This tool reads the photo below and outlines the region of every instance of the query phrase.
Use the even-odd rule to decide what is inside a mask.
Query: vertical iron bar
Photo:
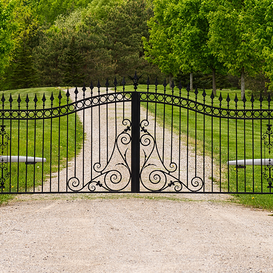
[[[205,160],[206,156],[205,152],[206,148],[206,129],[205,131],[206,127],[206,117],[204,113],[203,115],[203,179],[204,183],[203,190],[205,193],[206,189],[205,177],[206,169],[206,164]],[[203,102],[205,108],[206,98],[206,93],[204,89],[203,94]]]
[[[4,120],[3,118],[1,124],[2,122],[1,131],[2,131],[1,136],[1,145],[2,143],[1,150],[1,154],[5,153],[4,150],[5,144],[4,146],[5,140],[5,129]],[[1,192],[2,190],[2,193],[5,188],[5,184],[4,171],[4,167],[6,163],[3,163],[2,161],[1,166],[1,177],[2,179],[0,187],[1,185]],[[1,98],[2,104],[2,109],[4,112],[5,105],[4,107],[5,98],[3,93],[2,95],[2,100]]]
[[[66,192],[68,191],[68,187],[67,182],[69,180],[68,173],[68,161],[69,161],[68,157],[69,141],[69,121],[70,115],[69,113],[66,117],[66,180],[65,178],[66,184]],[[70,97],[69,89],[67,89],[66,96],[66,102],[68,108]]]
[[[106,139],[106,161],[108,164],[109,148],[109,136],[108,115],[109,115],[108,102],[106,105],[106,137],[105,135]],[[106,93],[108,96],[108,89],[109,83],[107,78],[106,85]]]
[[[268,117],[269,115],[267,124],[268,128],[268,131],[271,131],[270,120],[270,104],[271,98],[269,93],[268,98]],[[268,146],[269,144],[268,148],[269,152],[268,150],[268,157],[271,162],[271,135],[269,132],[268,137]],[[271,173],[272,169],[270,165],[272,163],[269,163],[268,172],[269,170],[267,182],[269,182],[271,178],[272,177]],[[269,187],[269,192],[271,193],[272,190],[271,185]],[[271,184],[273,182],[270,182]]]
[[[238,154],[238,117],[236,117],[235,122],[235,136],[236,140],[235,138],[236,146],[236,164],[237,166]],[[235,108],[237,111],[238,107],[238,103],[237,105],[238,101],[237,94],[236,94],[235,98],[234,102],[235,100]],[[238,177],[238,173],[237,171],[236,180],[236,192],[238,192],[238,181],[239,183]]]
[[[243,140],[244,144],[244,165],[245,167],[246,153],[246,116],[244,116],[244,120],[243,124],[244,122],[243,128],[244,136]],[[244,168],[244,189],[245,193],[247,191],[247,187],[246,172],[246,168]],[[246,99],[244,94],[243,103],[244,112],[245,114],[246,104]]]
[[[93,107],[91,107],[91,120],[90,131],[91,135],[90,140],[91,144],[90,142],[91,150],[91,157],[90,164],[91,162],[90,171],[90,181],[92,181],[93,177]],[[90,86],[91,94],[91,101],[93,101],[93,86],[92,82]]]
[[[82,138],[83,136],[82,143],[82,180],[84,184],[85,164],[84,165],[85,158],[85,103],[86,105],[85,99],[85,95],[86,89],[85,84],[82,89],[83,93],[83,100],[82,104],[83,108],[83,125]]]
[[[77,177],[77,113],[75,110],[74,121],[74,177]],[[78,108],[78,102],[77,104],[78,98],[78,91],[77,86],[74,92],[75,96],[75,107]]]
[[[19,188],[20,184],[19,185],[20,177],[20,167],[19,163],[20,147],[20,127],[21,129],[20,124],[20,118],[18,121],[18,138],[17,142],[18,150],[17,156],[18,154],[17,167],[17,192],[19,192]],[[20,110],[20,106],[21,102],[20,94],[19,93],[17,101],[18,103],[18,110]]]
[[[181,181],[181,104],[179,107],[179,149],[178,153],[179,151],[179,155],[178,159],[179,157],[178,168],[178,180]],[[181,83],[179,83],[179,97],[181,100],[181,90],[182,88]]]
[[[227,148],[228,152],[227,150],[228,156],[228,162],[230,161],[230,141],[229,143],[230,139],[229,137],[230,133],[230,120],[228,116],[227,118]],[[228,175],[227,173],[228,182],[228,192],[230,192],[230,167],[228,163]],[[228,114],[229,112],[229,108],[230,104],[229,103],[230,101],[229,94],[226,100],[227,102]]]
[[[37,161],[35,160],[36,156],[36,138],[37,130],[36,126],[37,128],[37,122],[35,117],[34,122],[34,152],[33,150],[34,154],[34,161]],[[35,192],[35,186],[36,174],[36,170],[35,165],[34,163],[34,168],[33,179],[34,183],[33,181],[33,192]],[[35,93],[34,102],[34,107],[36,111],[37,108],[37,97]]]
[[[220,192],[222,192],[222,138],[221,133],[222,123],[222,119],[220,115],[219,122],[219,165],[220,165],[219,167],[220,171],[219,176]],[[220,112],[222,108],[222,96],[220,92],[219,102],[220,100]]]
[[[45,156],[45,119],[43,119],[42,126],[42,158],[46,157]],[[42,163],[42,183],[41,190],[43,193],[44,189],[44,160]],[[43,104],[43,113],[45,113],[45,104],[46,98],[44,93],[42,98]]]
[[[51,192],[52,186],[52,156],[53,142],[52,144],[53,140],[53,111],[51,111],[50,126],[50,179],[49,192]],[[50,99],[51,101],[51,109],[53,108],[53,104],[54,98],[53,93],[52,91]]]
[[[263,129],[262,130],[263,123],[262,114],[260,116],[261,117],[260,120],[260,157],[262,160],[262,153],[263,155],[262,151],[263,143],[262,145]],[[261,166],[261,175],[260,179],[261,183],[261,192],[263,192],[263,170],[264,166]],[[262,100],[263,102],[262,94],[260,97],[260,108],[261,114],[262,112],[262,108],[263,110],[262,104]]]
[[[146,109],[146,120],[148,120],[148,103],[149,89],[149,85],[150,83],[149,78],[148,76],[147,83],[147,87],[146,98],[147,102]]]
[[[99,141],[98,145],[99,151],[99,162],[101,165],[101,104],[100,102],[101,98],[98,99],[99,104],[98,109],[99,125],[99,130],[98,128],[99,132],[98,132],[99,134]],[[100,82],[98,82],[98,87],[97,85],[98,91],[98,96],[100,96]]]
[[[11,162],[12,148],[12,132],[13,130],[12,125],[13,127],[12,122],[14,120],[10,119],[10,144],[9,142],[10,146],[9,151],[10,158],[10,162]],[[13,164],[9,164],[9,175],[10,173],[9,178],[10,181],[9,186],[10,186],[9,190],[11,193],[12,187],[12,185],[11,172],[12,174],[11,169],[11,165]],[[10,110],[12,110],[12,104],[13,100],[11,94],[10,96],[10,100],[9,98],[10,106]]]
[[[25,192],[27,192],[27,185],[28,183],[27,184],[28,174],[28,163],[27,165],[28,161],[28,141],[29,135],[28,137],[29,125],[29,121],[27,117],[26,124],[26,164],[25,166],[26,170],[25,181]],[[28,113],[29,103],[28,105],[29,101],[28,94],[25,101],[26,101],[26,107]]]
[[[61,157],[60,152],[60,148],[61,144],[60,146],[61,134],[60,135],[61,127],[61,118],[59,113],[58,122],[58,181],[57,184],[58,182],[57,188],[59,193],[60,189],[60,159]],[[59,91],[59,97],[58,95],[59,103],[59,108],[61,105],[61,100],[62,96],[61,95],[61,91]]]
[[[189,104],[190,106],[189,97],[190,88],[188,85],[187,90],[187,128],[186,145],[187,149],[186,164],[186,173],[187,187],[189,183],[189,168],[188,170],[189,166]]]
[[[195,126],[194,130],[195,140],[194,146],[195,144],[195,161],[194,165],[195,163],[194,169],[195,167],[195,177],[197,177],[197,140],[198,142],[197,133],[197,118],[198,120],[197,115],[197,102],[198,96],[197,98],[198,92],[197,88],[196,87],[195,94]]]
[[[255,185],[255,180],[254,163],[254,144],[255,146],[254,139],[254,117],[253,113],[254,105],[254,100],[253,93],[251,99],[252,116],[252,179],[253,193],[255,190],[254,191]]]
[[[172,80],[172,87],[171,85],[172,89],[171,91],[172,97],[172,105],[171,120],[171,145],[170,158],[170,162],[171,164],[173,162],[172,158],[173,160],[173,127],[174,111],[174,102],[173,104],[174,96],[174,83]]]
[[[213,163],[214,153],[214,141],[213,137],[214,133],[214,119],[212,114],[211,119],[211,192],[214,192],[214,187],[213,182],[214,178],[213,173],[214,175],[214,163],[213,165],[214,161]],[[214,95],[212,92],[211,97],[211,104],[213,110],[214,99]]]
[[[114,103],[115,107],[115,126],[114,124],[115,128],[115,140],[117,137],[117,95],[115,95],[115,105]],[[115,77],[114,86],[114,91],[116,94],[117,90],[117,81]]]
[[[126,81],[125,83],[125,79],[124,77],[122,82],[123,90],[123,96],[125,99],[125,93],[124,95],[125,91],[125,87]],[[125,101],[123,98],[123,121],[125,118]]]
[[[165,124],[166,114],[165,116],[166,110],[166,85],[167,87],[166,79],[165,79],[163,84],[164,88],[164,98],[163,113],[163,138],[162,142],[163,140],[162,144],[163,142],[162,149],[162,161],[164,165],[164,158],[165,150],[164,152],[165,144]]]
[[[155,102],[155,112],[154,117],[155,115],[154,126],[154,137],[156,143],[157,140],[156,133],[157,129],[156,131],[157,127],[157,102]],[[158,100],[157,95],[158,82],[156,77],[155,86],[155,91],[156,97]]]
[[[131,169],[132,175],[131,192],[134,193],[138,193],[140,190],[139,178],[140,162],[140,96],[139,92],[133,92],[132,95],[131,117],[132,125],[132,139],[131,146],[132,144],[131,153]]]

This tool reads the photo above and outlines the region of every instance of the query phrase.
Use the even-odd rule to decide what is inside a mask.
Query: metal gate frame
[[[228,95],[225,101],[227,106],[223,106],[224,99],[221,94],[217,99],[213,94],[209,97],[210,104],[206,102],[207,95],[205,91],[201,94],[202,102],[198,96],[200,95],[197,88],[193,94],[187,88],[187,97],[181,95],[182,86],[178,84],[178,95],[174,91],[174,84],[172,84],[170,93],[167,92],[167,82],[163,82],[164,92],[158,92],[158,82],[155,83],[155,91],[151,93],[148,80],[146,92],[137,91],[139,79],[135,73],[134,82],[134,91],[125,91],[125,80],[122,85],[123,91],[118,91],[117,81],[114,82],[114,92],[109,92],[109,84],[107,80],[105,94],[100,93],[100,83],[98,82],[98,95],[92,95],[94,85],[90,85],[91,97],[85,97],[86,88],[82,88],[83,94],[82,99],[78,99],[79,92],[76,87],[74,94],[75,102],[69,102],[70,92],[66,93],[67,103],[61,106],[61,91],[58,97],[58,107],[45,108],[46,97],[42,99],[44,103],[43,109],[28,109],[29,98],[25,99],[27,109],[22,109],[20,94],[17,99],[18,105],[17,109],[13,109],[13,98],[6,99],[3,94],[2,99],[2,107],[0,114],[2,122],[0,134],[0,147],[1,151],[0,162],[0,194],[39,193],[107,192],[130,192],[134,193],[145,192],[194,193],[214,193],[271,194],[273,178],[271,155],[273,145],[272,141],[273,131],[270,123],[273,116],[270,95],[265,102],[261,96],[259,100],[260,108],[255,108],[255,101],[253,95],[248,102],[245,97],[242,102],[243,106],[239,108],[239,101],[236,94],[233,102]],[[35,170],[31,187],[26,184],[23,188],[18,186],[14,190],[11,181],[11,164],[17,164],[19,173],[21,161],[31,164],[36,163],[42,166],[46,163],[46,159],[35,154],[32,158],[27,155],[24,160],[18,155],[13,156],[7,152],[11,150],[12,126],[7,130],[7,122],[11,124],[16,120],[20,126],[20,121],[26,121],[27,125],[31,121],[46,120],[59,119],[59,131],[60,129],[60,118],[75,114],[75,125],[76,123],[76,114],[92,108],[127,102],[131,102],[131,118],[123,132],[129,139],[125,145],[131,144],[131,165],[128,169],[130,175],[129,182],[125,188],[116,190],[105,185],[99,180],[91,180],[87,183],[76,176],[66,177],[66,190],[60,190],[59,184],[57,190],[53,190],[50,183],[50,190],[45,190],[43,185],[46,178],[43,172],[40,184],[35,183]],[[165,114],[165,107],[171,107],[173,115],[175,106],[179,115],[179,157],[177,162],[170,160],[168,169],[158,151],[156,139],[146,128],[149,120],[141,118],[141,103],[150,104],[163,105]],[[160,182],[164,182],[162,187],[149,188],[145,186],[145,182],[142,176],[144,168],[151,167],[153,163],[147,163],[150,156],[145,153],[143,146],[148,146],[142,142],[143,135],[150,138],[149,143],[153,143],[153,151],[156,151],[164,170],[156,169],[149,174],[149,182],[157,186]],[[186,127],[186,145],[187,161],[189,156],[189,151],[193,146],[195,157],[194,169],[186,161],[187,180],[180,179],[180,165],[182,164],[180,155],[182,134],[182,126]],[[208,123],[207,118],[210,118],[211,140],[206,140],[206,133],[202,132],[203,136],[201,151],[198,143],[200,139],[196,136],[200,133],[197,124],[203,124],[203,131],[207,129]],[[211,181],[207,182],[205,166],[208,161],[207,156],[208,151],[211,158]],[[233,125],[235,129],[235,151],[231,152],[232,146],[229,139],[232,135],[229,130]],[[269,156],[269,159],[255,159],[254,146],[260,144],[260,157]],[[247,136],[251,141],[252,159],[247,160]],[[228,138],[226,148],[222,139],[222,128],[225,121],[228,128],[224,136]],[[239,135],[243,136],[243,151],[244,159],[240,158]],[[252,181],[248,182],[246,165],[252,165]],[[189,133],[190,117],[194,117],[193,138]],[[227,152],[227,166],[222,161],[222,153],[225,148]],[[255,165],[258,161],[261,165],[260,175],[257,179],[257,170]],[[217,132],[220,136],[216,144],[214,138],[215,129],[218,125]],[[170,140],[173,146],[173,124],[168,124],[171,128]],[[141,165],[141,152],[143,148],[145,156],[144,165]],[[203,176],[198,174],[197,165],[203,167]],[[189,177],[188,173],[191,168],[195,170],[193,176]],[[182,121],[181,110],[185,111],[186,119]],[[206,150],[207,142],[211,142],[211,151]],[[57,168],[59,177],[61,168],[59,160]],[[214,174],[218,172],[218,181],[214,182]],[[215,145],[219,148],[219,154],[215,155]],[[109,179],[117,179],[118,171]],[[241,175],[243,182],[238,177],[239,170],[242,169]],[[233,186],[231,186],[231,176],[235,177]],[[106,173],[97,172],[101,175],[109,175],[110,170]],[[53,94],[50,99],[52,107],[54,100]],[[214,155],[218,161],[215,166]],[[26,166],[26,176],[31,176],[27,173],[28,168]],[[36,106],[37,97],[33,99]],[[235,154],[235,158],[231,158],[231,154]],[[83,121],[83,136],[85,126]],[[95,163],[91,168],[95,170]],[[231,170],[235,164],[235,171]],[[268,107],[263,107],[266,102]],[[165,115],[163,123],[165,127]],[[258,141],[256,135],[260,136]],[[165,144],[163,139],[163,150]],[[250,184],[254,187],[248,188]],[[229,107],[234,104],[234,108]],[[107,154],[107,164],[109,163]],[[14,159],[15,163],[11,163]]]

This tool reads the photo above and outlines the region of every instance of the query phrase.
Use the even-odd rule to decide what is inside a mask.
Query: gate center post
[[[140,165],[140,93],[138,92],[132,92],[131,113],[132,131],[131,138],[132,136],[131,147],[131,170],[132,174],[131,187],[131,192],[134,193],[139,193],[140,191],[140,179],[139,175]]]

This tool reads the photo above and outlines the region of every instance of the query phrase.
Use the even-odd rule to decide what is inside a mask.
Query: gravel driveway
[[[50,196],[43,199],[39,196],[34,201],[29,197],[24,197],[25,201],[13,201],[9,205],[0,207],[0,235],[1,255],[0,272],[133,272],[273,272],[273,220],[268,211],[254,210],[224,201],[216,200],[188,199],[182,199],[182,195],[178,196],[139,195],[131,197],[127,195],[115,196],[111,195],[103,196],[96,195],[93,199],[87,199],[91,195],[63,196]]]

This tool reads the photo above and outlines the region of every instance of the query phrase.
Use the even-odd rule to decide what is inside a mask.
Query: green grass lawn
[[[23,163],[7,163],[7,170],[11,175],[5,180],[5,188],[1,190],[3,193],[8,192],[14,193],[21,192],[34,192],[37,186],[42,185],[42,181],[51,178],[51,173],[59,171],[67,165],[68,161],[76,155],[80,151],[82,142],[82,125],[76,113],[59,118],[34,120],[2,120],[1,125],[5,125],[5,130],[10,138],[7,142],[7,147],[0,153],[10,155],[16,155],[47,158],[45,164],[39,163],[32,165],[27,165]],[[61,92],[62,98],[60,102],[58,98],[60,91],[58,88],[33,88],[31,89],[25,89],[6,91],[2,92],[6,99],[5,102],[2,102],[1,109],[19,109],[18,102],[18,95],[20,95],[21,103],[20,109],[26,109],[26,101],[27,95],[29,100],[28,109],[44,109],[52,107],[56,107],[67,103],[67,99],[65,92]],[[10,195],[0,195],[0,202],[3,202],[12,197]],[[50,98],[52,94],[55,99],[51,102]],[[38,101],[35,105],[34,101],[35,95]],[[12,105],[10,105],[10,96],[12,96]],[[45,94],[46,101],[41,100]],[[75,123],[77,129],[75,132]]]
[[[244,169],[235,170],[234,166],[227,167],[227,161],[239,159],[266,158],[269,156],[262,146],[261,136],[266,132],[268,121],[252,120],[240,120],[211,117],[175,106],[150,103],[142,102],[143,106],[147,107],[153,115],[156,111],[157,118],[157,122],[163,126],[171,128],[171,124],[173,124],[174,131],[182,136],[191,145],[197,149],[199,153],[208,155],[216,159],[215,161],[222,170],[221,174],[216,178],[221,191],[238,192],[247,192],[250,194],[237,194],[235,195],[240,203],[250,206],[268,209],[273,209],[273,199],[270,194],[264,195],[255,193],[264,192],[270,193],[267,181],[263,178],[261,166],[248,166]],[[252,109],[251,92],[247,93],[247,102],[238,101],[237,106],[234,100],[236,95],[240,100],[240,90],[223,90],[218,92],[213,101],[213,106],[221,106],[227,108],[226,98],[230,96],[229,109]],[[186,89],[181,89],[181,96],[197,102],[204,103],[203,90],[197,95],[193,92],[187,93]],[[257,100],[253,102],[253,109],[268,108],[268,101],[261,102]],[[138,92],[147,92],[147,85],[138,85]],[[206,97],[206,104],[211,105],[210,91]],[[158,93],[164,93],[164,86],[158,86]],[[126,86],[126,91],[134,91],[133,86]],[[173,94],[180,97],[179,90],[175,88]],[[170,95],[173,91],[167,87],[165,92]],[[150,86],[150,91],[154,93],[154,86]],[[220,93],[223,99],[222,102],[219,101]]]

